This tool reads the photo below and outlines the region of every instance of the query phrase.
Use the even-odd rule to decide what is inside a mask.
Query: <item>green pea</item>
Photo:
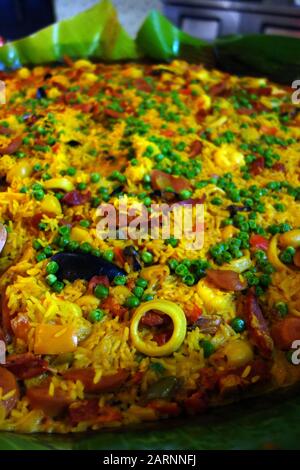
[[[64,283],[60,281],[57,281],[51,286],[53,291],[59,293],[63,290],[64,286]]]
[[[192,194],[193,193],[189,190],[185,189],[185,190],[180,191],[179,195],[182,200],[186,200],[190,198]]]
[[[91,204],[93,208],[95,208],[99,206],[101,202],[101,198],[96,196],[95,198],[94,196],[91,200]]]
[[[47,258],[45,254],[45,253],[42,252],[42,253],[37,254],[36,258],[37,262],[40,262],[46,259]]]
[[[60,227],[59,226],[58,232],[60,235],[65,236],[69,236],[70,234],[70,230],[71,230],[69,226],[65,225],[64,225]]]
[[[101,257],[102,255],[102,253],[100,249],[92,249],[91,254],[95,255],[93,256]]]
[[[151,294],[146,294],[142,297],[142,301],[146,302],[149,301],[153,300],[154,298],[155,297]]]
[[[166,243],[170,245],[175,248],[178,244],[178,240],[173,237],[170,237],[170,238],[166,240]]]
[[[215,351],[215,348],[213,344],[208,340],[202,340],[200,343],[200,345],[203,349],[203,353],[205,358],[207,358],[212,355]]]
[[[103,259],[105,259],[107,261],[111,262],[114,258],[114,254],[113,250],[108,250],[104,251],[103,255]]]
[[[222,206],[222,199],[218,197],[213,197],[210,202],[211,202],[211,204],[220,206],[221,204]]]
[[[149,264],[152,263],[153,259],[153,257],[152,253],[148,252],[149,251],[145,251],[141,254],[141,258],[142,260],[145,264]]]
[[[137,284],[135,285],[144,289],[146,289],[148,285],[148,281],[145,279],[140,277],[140,278],[137,279],[135,284]]]
[[[90,226],[90,221],[83,219],[79,222],[80,227],[81,226],[87,228]]]
[[[287,303],[280,301],[275,304],[275,307],[277,311],[279,316],[283,318],[284,317],[288,314],[288,307]]]
[[[79,248],[80,244],[74,240],[71,240],[68,246],[68,249],[71,251],[77,251]]]
[[[59,267],[58,263],[54,261],[50,261],[47,265],[46,268],[46,272],[49,274],[56,274],[59,269]]]
[[[47,257],[52,255],[52,251],[53,253],[51,246],[47,246],[43,249],[45,250],[43,250]]]
[[[115,285],[125,285],[127,281],[127,277],[124,275],[117,275],[119,276],[115,276],[114,280],[113,280]]]
[[[38,163],[33,166],[33,170],[36,172],[40,171],[42,169],[42,165]]]
[[[65,236],[61,236],[58,241],[58,246],[62,248],[64,248],[68,246],[70,242],[70,241],[69,237]]]
[[[108,297],[109,293],[109,289],[103,284],[99,284],[95,287],[94,292],[94,294],[97,298],[102,299]]]
[[[54,284],[57,280],[57,278],[55,274],[48,274],[50,275],[46,276],[46,280],[47,282],[50,286]]]
[[[135,288],[134,286],[133,293],[136,297],[140,298],[142,297],[144,293],[144,289],[142,287],[136,286]]]
[[[133,295],[127,298],[125,302],[125,305],[130,308],[135,308],[139,306],[140,302],[139,298]]]
[[[33,249],[34,248],[36,250],[40,250],[42,247],[41,243],[36,239],[32,242]]]
[[[95,323],[100,321],[104,318],[105,314],[105,312],[101,309],[94,309],[89,313],[88,318],[91,323]]]
[[[39,190],[34,190],[33,193],[33,197],[38,201],[40,201],[44,199],[45,195],[44,191],[41,189],[37,189]]]
[[[193,274],[189,273],[187,275],[183,276],[182,280],[186,285],[190,286],[194,285],[195,281],[195,278]]]
[[[26,137],[24,137],[22,142],[24,143],[22,144],[28,145],[26,144],[30,144],[30,139],[27,135]]]
[[[152,199],[149,197],[145,197],[143,200],[143,204],[147,207],[151,206],[152,202]]]
[[[84,253],[90,253],[92,249],[92,245],[91,244],[87,242],[82,242],[84,243],[80,244],[80,251],[82,251]]]
[[[82,191],[86,189],[87,188],[87,184],[83,182],[79,182],[81,183],[78,183],[77,188],[79,191]]]
[[[76,168],[72,167],[68,167],[66,171],[67,175],[72,176],[74,176],[75,175],[77,171]]]
[[[240,317],[236,317],[232,319],[230,323],[231,326],[236,333],[240,333],[244,331],[246,327],[245,321],[241,318]]]
[[[90,179],[92,183],[96,183],[100,181],[100,174],[95,172],[96,173],[92,173],[90,176]]]

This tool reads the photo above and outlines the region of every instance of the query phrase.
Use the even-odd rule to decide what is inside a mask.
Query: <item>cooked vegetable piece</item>
[[[4,407],[6,417],[16,405],[20,397],[20,393],[18,385],[15,376],[10,371],[5,368],[1,366],[0,369],[0,387],[1,395],[0,406]]]
[[[12,372],[17,378],[23,380],[38,376],[44,372],[48,370],[48,365],[47,361],[38,356],[36,356],[32,353],[28,352],[28,353],[19,354],[15,354],[8,356],[5,366],[8,370]]]
[[[78,340],[75,329],[72,325],[60,325],[44,324],[40,324],[36,326],[35,334],[34,351],[37,354],[41,354],[54,355],[72,352],[76,350],[77,346]]]
[[[247,284],[245,280],[240,278],[242,277],[237,272],[229,270],[222,270],[210,269],[206,271],[206,273],[208,278],[220,289],[236,291],[242,290],[246,288]]]
[[[180,381],[177,377],[173,376],[168,376],[160,379],[156,382],[150,385],[146,393],[145,397],[147,400],[151,400],[159,398],[168,398],[168,399],[172,398],[174,394],[180,386]]]
[[[50,396],[49,389],[49,384],[38,386],[27,389],[26,394],[31,407],[34,409],[39,409],[43,410],[46,415],[53,417],[57,416],[63,412],[73,401],[70,395],[65,391],[60,388],[55,388],[54,394]]]
[[[245,317],[250,336],[253,342],[257,347],[262,356],[267,358],[271,356],[274,347],[272,339],[267,322],[263,315],[262,311],[260,307],[257,299],[253,291],[249,290],[245,299],[244,312]]]
[[[300,318],[298,317],[289,316],[276,323],[272,326],[271,333],[273,339],[276,347],[286,350],[291,349],[293,341],[300,339]]]

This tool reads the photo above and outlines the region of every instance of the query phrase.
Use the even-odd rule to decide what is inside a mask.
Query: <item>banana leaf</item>
[[[176,58],[181,58],[196,63],[202,62],[208,66],[216,67],[226,72],[247,75],[266,76],[275,81],[288,84],[300,77],[300,40],[296,38],[271,35],[263,35],[255,34],[243,36],[239,35],[218,39],[211,44],[190,36],[177,28],[158,12],[154,11],[146,19],[139,31],[137,37],[137,43],[141,51],[148,57],[158,60],[170,60]]]
[[[24,65],[34,65],[59,61],[66,55],[75,58],[81,58],[92,57],[96,59],[114,61],[129,59],[138,59],[138,54],[136,44],[119,23],[116,11],[110,0],[104,0],[91,8],[69,19],[63,20],[39,31],[25,38],[7,44],[0,48],[0,68],[17,68]]]
[[[73,17],[54,24],[30,36],[7,44],[0,48],[0,69],[15,68],[25,65],[32,65],[55,62],[62,60],[65,54],[73,58],[90,58],[107,61],[150,59],[158,61],[168,61],[176,58],[180,58],[194,62],[201,62],[210,67],[216,67],[230,73],[267,76],[275,81],[288,84],[300,77],[300,40],[296,38],[276,36],[253,35],[241,36],[235,36],[219,39],[210,44],[205,41],[191,36],[176,27],[157,11],[152,11],[145,20],[138,33],[136,39],[132,39],[118,21],[116,10],[110,0],[104,0],[91,8]]]

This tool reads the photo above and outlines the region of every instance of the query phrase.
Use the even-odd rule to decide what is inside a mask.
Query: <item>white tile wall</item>
[[[113,0],[119,14],[119,19],[129,34],[134,36],[143,20],[147,14],[151,9],[161,9],[161,4],[160,0]],[[54,0],[57,19],[60,20],[71,16],[94,5],[99,0]]]

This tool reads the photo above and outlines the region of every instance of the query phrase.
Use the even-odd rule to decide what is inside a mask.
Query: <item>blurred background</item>
[[[240,33],[256,33],[289,35],[300,37],[300,0],[233,0],[229,1],[213,0],[113,0],[122,23],[130,34],[134,35],[148,12],[152,9],[160,9],[173,23],[192,35],[208,40],[212,40],[219,36]],[[71,16],[95,4],[98,0],[0,0],[0,35],[6,39],[15,39],[31,33],[58,20]]]

